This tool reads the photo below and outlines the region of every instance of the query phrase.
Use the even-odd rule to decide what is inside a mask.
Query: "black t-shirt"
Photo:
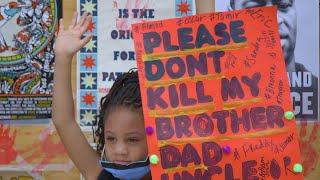
[[[105,170],[102,170],[97,179],[98,180],[121,180],[118,178],[116,178],[110,173]],[[148,180],[153,180],[151,178]]]
[[[119,178],[115,178],[112,174],[104,170],[102,170],[97,179],[98,180],[119,180]]]

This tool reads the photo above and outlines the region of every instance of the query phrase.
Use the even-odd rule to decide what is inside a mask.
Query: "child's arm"
[[[194,1],[196,2],[196,14],[206,13],[213,12],[214,12],[214,1],[212,0],[198,0]]]
[[[87,179],[96,179],[101,169],[99,162],[99,157],[89,144],[75,119],[74,106],[71,85],[71,61],[73,56],[91,39],[91,34],[82,39],[81,36],[85,33],[92,18],[90,15],[84,14],[77,23],[77,13],[75,13],[72,21],[69,27],[64,30],[63,21],[60,19],[60,27],[55,46],[55,67],[54,78],[53,101],[53,107],[52,116],[53,122],[70,157],[83,176]]]

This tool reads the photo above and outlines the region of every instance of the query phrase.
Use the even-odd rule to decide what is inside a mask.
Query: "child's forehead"
[[[105,120],[109,119],[111,115],[112,117],[121,115],[122,113],[129,114],[132,116],[143,116],[143,112],[142,107],[136,107],[132,105],[111,105],[108,109],[105,116]]]
[[[121,131],[117,131],[116,129],[113,130],[107,130],[103,133],[106,135],[108,135],[120,137],[136,136],[142,136],[146,135],[143,133],[145,132],[138,129],[136,130]]]
[[[104,132],[105,136],[106,137],[111,136],[109,135],[114,136],[119,138],[123,137],[123,138],[132,136],[136,136],[141,137],[145,136],[145,130],[142,128],[130,126],[126,127],[120,128],[106,128]]]
[[[105,130],[109,130],[113,131],[117,130],[126,131],[126,129],[133,130],[144,128],[144,124],[142,110],[141,108],[137,109],[135,109],[124,107],[118,107],[114,109],[110,109],[107,114],[104,120],[105,121],[104,126],[105,126]]]

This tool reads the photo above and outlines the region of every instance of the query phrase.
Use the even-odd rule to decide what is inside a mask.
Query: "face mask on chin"
[[[108,172],[112,174],[113,176],[122,180],[139,180],[145,176],[146,174],[150,172],[149,160],[147,157],[146,159],[142,161],[138,161],[131,163],[127,165],[123,165],[114,163],[106,160],[106,158],[103,158],[104,153],[104,149],[103,149],[100,161],[101,166]]]

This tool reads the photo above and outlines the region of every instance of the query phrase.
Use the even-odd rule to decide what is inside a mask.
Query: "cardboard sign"
[[[148,149],[152,162],[151,166],[153,178],[165,180],[170,179],[244,179],[302,179],[303,175],[293,170],[300,161],[295,120],[292,114],[292,104],[290,100],[290,91],[278,33],[275,7],[264,7],[221,13],[206,14],[182,18],[134,24],[132,28],[136,51],[143,105],[145,124],[148,129],[153,128],[154,132],[148,134]]]

